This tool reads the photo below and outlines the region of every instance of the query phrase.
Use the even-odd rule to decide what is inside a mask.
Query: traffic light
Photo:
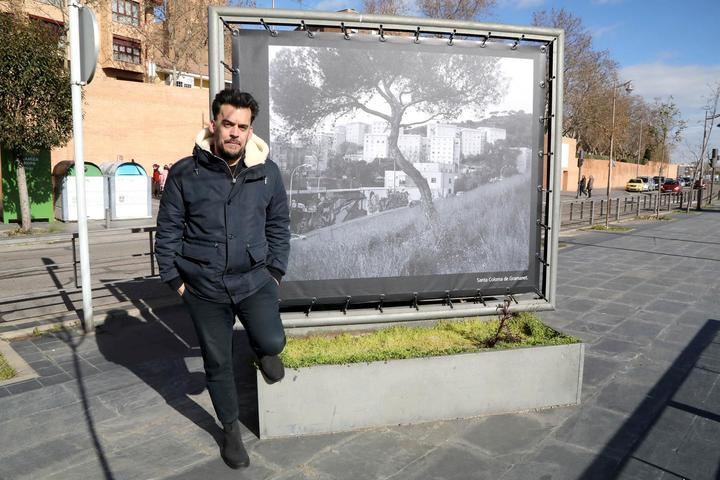
[[[585,154],[583,150],[581,148],[579,151],[578,149],[577,164],[578,168],[582,167],[582,166],[584,162]]]

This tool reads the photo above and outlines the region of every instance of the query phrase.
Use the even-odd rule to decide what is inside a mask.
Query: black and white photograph
[[[531,235],[534,223],[531,157],[537,142],[534,77],[536,60],[527,56],[489,54],[477,48],[448,47],[445,40],[423,39],[429,49],[402,38],[394,45],[354,40],[337,46],[268,46],[270,143],[274,159],[283,171],[291,212],[292,256],[286,279],[290,281],[424,276],[465,273],[518,272],[527,274],[530,265]]]

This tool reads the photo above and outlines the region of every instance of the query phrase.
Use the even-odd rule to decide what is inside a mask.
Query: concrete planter
[[[278,384],[266,385],[259,372],[257,376],[260,438],[268,438],[337,432],[388,425],[409,424],[512,412],[580,403],[583,366],[584,343],[567,345],[522,348],[445,356],[344,365],[325,365],[287,370],[285,379]]]

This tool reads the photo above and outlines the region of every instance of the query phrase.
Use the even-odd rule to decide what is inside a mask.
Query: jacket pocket
[[[194,263],[209,266],[218,263],[218,249],[217,244],[205,244],[187,243],[183,243],[181,256]]]
[[[257,266],[261,264],[265,265],[267,254],[267,242],[263,241],[258,243],[249,245],[247,248],[248,252],[250,258],[251,268],[255,268]]]

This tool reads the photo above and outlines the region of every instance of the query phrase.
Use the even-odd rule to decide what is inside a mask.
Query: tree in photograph
[[[388,124],[388,154],[419,189],[427,214],[434,213],[431,191],[425,178],[403,154],[398,146],[398,138],[404,129],[434,121],[448,121],[470,111],[482,113],[489,103],[499,101],[505,80],[501,77],[497,58],[472,55],[430,54],[417,51],[392,51],[371,53],[362,49],[306,48],[288,48],[280,51],[273,59],[271,65],[271,96],[274,114],[278,115],[289,131],[301,134],[311,132],[328,119],[334,120],[354,112],[364,112]]]
[[[67,143],[72,133],[72,109],[69,71],[65,68],[65,46],[61,41],[58,31],[19,14],[8,13],[0,16],[0,69],[3,73],[0,77],[0,144],[12,151],[15,155],[21,224],[21,230],[30,231],[30,213],[25,163],[25,158],[32,153],[61,146]]]

